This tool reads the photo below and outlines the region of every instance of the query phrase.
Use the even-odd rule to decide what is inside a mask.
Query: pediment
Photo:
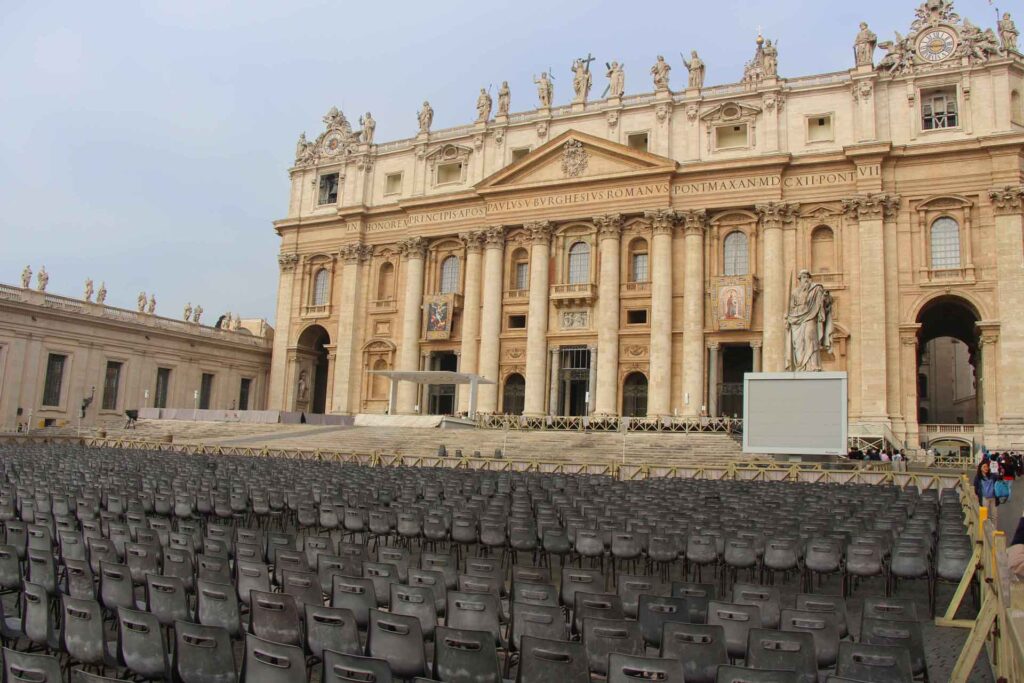
[[[544,144],[517,161],[476,184],[477,191],[482,192],[564,183],[572,183],[584,180],[609,179],[656,173],[670,173],[676,170],[676,161],[577,131],[571,129]]]
[[[711,109],[700,116],[701,120],[708,122],[730,122],[746,120],[757,116],[762,111],[759,107],[737,102],[726,102]]]

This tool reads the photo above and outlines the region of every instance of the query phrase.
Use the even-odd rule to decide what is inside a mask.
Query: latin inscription
[[[666,183],[651,184],[599,189],[520,199],[498,200],[487,202],[487,214],[520,211],[537,208],[567,206],[599,202],[641,198],[668,194],[670,186]]]

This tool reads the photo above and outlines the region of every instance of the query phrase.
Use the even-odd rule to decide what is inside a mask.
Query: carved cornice
[[[459,238],[468,253],[479,253],[482,251],[485,234],[484,231],[470,231],[468,232],[460,233]]]
[[[769,203],[756,205],[755,210],[760,219],[761,227],[766,230],[769,229],[781,229],[784,223],[789,223],[795,220],[798,214],[799,208],[799,204],[795,203],[789,203],[767,202]]]
[[[993,206],[995,215],[1018,215],[1022,213],[1022,203],[1024,203],[1024,186],[1007,186],[990,190],[988,194]]]
[[[294,253],[286,253],[282,254],[279,254],[278,260],[280,269],[283,272],[289,272],[293,271],[299,261],[299,256]]]
[[[685,235],[697,234],[702,235],[707,231],[709,224],[707,213],[705,209],[684,211],[679,214]]]
[[[901,196],[892,194],[879,193],[870,195],[861,195],[842,200],[842,208],[845,213],[858,220],[875,220],[882,219],[887,221],[895,219],[901,203]]]
[[[680,217],[679,213],[673,210],[665,209],[661,209],[654,211],[648,211],[643,215],[650,221],[652,228],[653,235],[664,234],[671,234],[673,230],[680,221]]]
[[[500,225],[495,225],[483,231],[485,247],[489,249],[495,248],[500,249],[504,247],[505,239],[505,233],[504,226]]]
[[[524,228],[529,234],[529,239],[532,244],[542,244],[546,245],[550,243],[553,227],[551,221],[539,221],[524,224]]]
[[[598,232],[599,240],[610,239],[620,239],[623,223],[623,218],[621,214],[607,214],[605,215],[595,216],[593,219]]]
[[[398,242],[397,247],[399,252],[403,258],[410,259],[424,259],[427,251],[427,243],[425,239],[417,236],[407,238]]]

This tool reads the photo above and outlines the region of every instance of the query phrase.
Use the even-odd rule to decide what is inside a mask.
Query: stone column
[[[918,356],[917,352],[918,334],[921,326],[918,322],[899,325],[900,349],[899,380],[905,431],[904,439],[909,448],[917,448],[919,443],[918,410]]]
[[[588,388],[587,415],[593,414],[595,406],[595,387],[597,383],[597,368],[599,360],[598,348],[594,346],[589,347],[590,360],[588,378]]]
[[[274,410],[291,410],[294,406],[290,398],[286,384],[288,372],[287,353],[292,314],[293,285],[295,277],[295,268],[299,259],[298,255],[293,253],[281,253],[278,258],[280,271],[275,322],[276,333],[274,337],[268,395],[268,408]]]
[[[1001,416],[999,390],[1001,385],[1005,383],[1004,377],[998,376],[1000,361],[1000,323],[988,322],[980,322],[976,324],[979,334],[979,349],[981,357],[980,395],[981,401],[979,408],[980,420],[983,424],[987,436],[995,432]],[[1000,438],[1008,444],[1009,434],[1000,434]]]
[[[704,236],[708,225],[706,212],[702,210],[685,211],[681,214],[685,243],[683,331],[683,358],[682,377],[684,394],[682,403],[684,416],[696,416],[700,414],[704,393],[704,356],[705,352],[704,333],[704,306],[705,294],[704,271]]]
[[[769,372],[779,372],[784,370],[784,348],[785,342],[784,319],[788,303],[786,299],[786,278],[784,262],[783,231],[783,224],[794,219],[798,205],[773,202],[755,206],[759,215],[764,244],[763,261],[764,265],[762,282],[763,330],[763,370]]]
[[[463,310],[461,332],[460,361],[459,372],[473,374],[478,373],[478,363],[481,314],[481,259],[483,232],[467,232],[459,236],[465,246],[466,252],[465,276],[463,294]],[[469,412],[469,391],[458,390],[463,388],[460,384],[457,388],[458,392],[457,412]]]
[[[352,391],[351,383],[355,377],[358,382],[358,371],[354,362],[358,355],[357,343],[358,337],[358,329],[362,321],[356,321],[355,314],[360,300],[366,276],[360,273],[361,267],[372,255],[372,247],[364,244],[351,244],[342,248],[340,254],[343,265],[340,291],[334,300],[334,304],[339,312],[336,339],[336,357],[331,406],[333,413],[350,414],[354,412],[351,402]]]
[[[1024,396],[1021,391],[1024,380],[1024,317],[1019,313],[1024,297],[1024,265],[1021,258],[1024,248],[1022,244],[1022,204],[1024,200],[1024,186],[1015,186],[991,190],[989,194],[995,216],[995,252],[998,314],[1000,325],[999,360],[998,366],[999,380],[999,423],[1013,424],[1012,433],[1017,437],[1024,431]],[[986,422],[995,422],[996,416],[986,415]]]
[[[524,415],[538,417],[544,415],[548,316],[549,286],[549,257],[552,228],[550,222],[545,221],[525,224],[531,240],[530,281],[527,334],[526,384],[525,388]]]
[[[560,348],[556,348],[551,349],[550,372],[550,385],[549,390],[550,392],[548,406],[548,415],[557,416],[560,411],[560,407],[558,403],[559,389]]]
[[[660,210],[646,213],[646,217],[651,221],[653,234],[651,248],[651,320],[649,393],[648,414],[655,417],[671,416],[672,341],[673,263],[672,253],[673,231],[678,221],[678,216],[674,211]]]
[[[860,278],[859,283],[859,302],[861,313],[859,322],[860,382],[856,390],[860,396],[862,417],[869,420],[888,421],[887,398],[887,367],[885,282],[886,278],[883,220],[893,220],[900,203],[899,196],[883,194],[871,194],[843,200],[844,211],[858,221]]]
[[[600,415],[618,415],[619,312],[620,272],[622,215],[616,214],[594,217],[598,232],[600,260],[597,321],[598,347],[601,351],[597,369],[597,382],[593,413]]]
[[[752,341],[750,344],[752,351],[752,372],[761,372],[762,364],[762,344],[758,341]]]
[[[417,371],[420,358],[420,328],[422,319],[424,263],[427,245],[426,241],[420,237],[412,237],[399,242],[398,247],[405,265],[405,293],[402,312],[402,335],[398,358],[397,369],[401,371]],[[417,386],[409,382],[401,382],[398,387],[396,414],[414,414],[417,400]]]
[[[719,401],[718,382],[718,359],[719,345],[713,344],[708,347],[708,415],[711,417],[718,417],[718,405]]]
[[[484,249],[479,357],[477,373],[496,384],[481,384],[479,388],[478,411],[484,413],[495,413],[497,409],[499,362],[503,287],[504,231],[503,226],[495,226],[488,229],[483,233]]]

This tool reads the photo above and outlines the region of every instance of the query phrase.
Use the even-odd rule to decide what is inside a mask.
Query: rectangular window
[[[724,149],[744,147],[748,146],[748,128],[746,124],[720,126],[715,128],[716,138],[716,149],[720,150]]]
[[[930,130],[956,128],[959,124],[958,119],[957,96],[955,88],[947,88],[942,90],[922,91],[921,96],[922,118],[922,130]]]
[[[531,152],[530,147],[523,147],[511,150],[511,157],[513,163],[523,158]]]
[[[832,119],[832,115],[823,115],[819,116],[811,116],[807,118],[807,138],[808,142],[815,142],[830,141],[834,139]]]
[[[526,329],[526,322],[527,318],[526,315],[510,315],[508,319],[508,329]]]
[[[436,184],[439,185],[450,183],[455,183],[461,181],[462,176],[463,162],[451,162],[438,165],[436,171]]]
[[[106,367],[102,403],[102,410],[116,410],[117,406],[122,363],[114,361],[108,361]]]
[[[238,410],[249,410],[249,400],[252,380],[249,378],[242,378],[241,380],[238,404]]]
[[[43,396],[42,405],[56,407],[60,405],[63,379],[67,356],[59,354],[54,354],[50,353],[48,357]]]
[[[403,173],[399,172],[397,173],[390,173],[385,176],[385,185],[384,194],[389,195],[400,194],[402,190]]]
[[[170,377],[171,379],[171,369],[167,368],[158,368],[157,372],[154,403],[154,408],[166,408],[168,400]]]
[[[642,132],[640,133],[632,133],[627,135],[627,146],[638,151],[644,152],[648,151],[648,132]]]
[[[648,254],[644,253],[638,253],[633,255],[632,272],[632,282],[643,283],[648,282],[649,273],[648,272]]]
[[[515,270],[514,289],[519,290],[524,290],[528,289],[529,265],[527,262],[519,262],[515,264]]]
[[[331,173],[320,176],[318,204],[321,205],[336,204],[338,199],[339,177],[339,173]]]
[[[201,384],[199,402],[199,409],[208,410],[210,406],[213,385],[214,375],[210,373],[203,373],[201,379]]]
[[[642,325],[647,324],[647,309],[634,309],[632,310],[627,310],[627,325]]]

